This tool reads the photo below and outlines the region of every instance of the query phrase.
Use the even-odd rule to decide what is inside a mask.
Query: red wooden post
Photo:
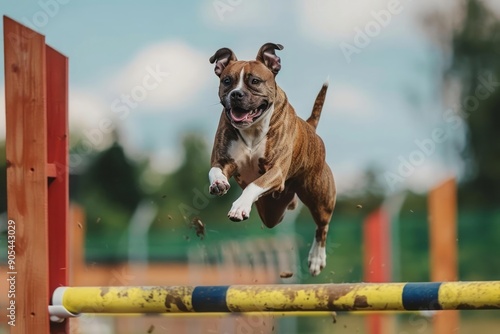
[[[364,263],[364,280],[367,282],[391,282],[391,276],[392,261],[391,256],[391,232],[389,215],[381,208],[372,213],[365,219],[363,227]],[[370,334],[386,334],[391,331],[389,323],[385,317],[381,315],[367,315],[367,326]]]
[[[15,302],[15,326],[11,327],[11,333],[49,333],[48,305],[49,301],[48,254],[47,175],[46,160],[47,144],[46,121],[46,98],[45,41],[44,37],[4,16],[5,84],[6,114],[6,148],[7,170],[8,219],[15,222],[15,267],[10,269],[15,279],[15,297],[10,299],[9,303]]]
[[[453,178],[447,180],[432,190],[428,196],[429,214],[430,261],[431,269],[431,281],[455,281],[458,279],[457,250],[457,230],[456,223],[457,219],[456,180]],[[457,328],[459,328],[459,311],[441,311],[434,316],[433,323],[433,332],[439,334],[447,334],[456,333]]]
[[[15,263],[11,263],[8,275],[12,278],[14,293],[9,300],[9,305],[14,305],[14,324],[11,328],[11,333],[38,333],[68,333],[68,324],[50,324],[48,307],[53,289],[60,285],[67,285],[67,261],[66,228],[68,211],[68,177],[67,78],[67,59],[45,45],[45,37],[4,16],[5,89],[6,107],[6,144],[8,211],[9,226],[15,226],[15,237],[10,245],[15,252]]]
[[[390,253],[391,239],[390,220],[388,214],[382,209],[378,209],[367,217],[364,223],[364,238],[363,240],[365,249],[364,254],[364,280],[367,282],[391,282],[391,258]]]
[[[69,221],[69,194],[68,139],[69,134],[68,127],[68,59],[50,47],[46,46],[47,82],[47,161],[50,168],[55,174],[49,175],[48,198],[48,217],[49,227],[48,231],[49,243],[49,290],[51,294],[58,286],[67,286],[69,281],[68,254],[68,247],[67,242],[68,238],[67,225]],[[51,323],[51,333],[69,333],[69,320],[62,323]]]

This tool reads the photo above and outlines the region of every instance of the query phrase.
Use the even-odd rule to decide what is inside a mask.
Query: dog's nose
[[[230,94],[230,98],[234,100],[240,100],[244,97],[244,93],[240,90],[233,90]]]

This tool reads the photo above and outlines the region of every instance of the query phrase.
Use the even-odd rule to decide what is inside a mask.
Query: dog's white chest
[[[228,150],[229,156],[237,163],[237,175],[236,179],[239,184],[244,187],[252,182],[262,175],[264,166],[261,166],[260,158],[265,158],[266,150],[267,135],[270,127],[270,121],[274,110],[274,106],[271,106],[264,117],[256,124],[254,124],[250,129],[239,130],[239,136],[237,140],[232,142]]]
[[[237,171],[239,175],[236,178],[239,184],[246,186],[262,175],[261,166],[259,166],[259,160],[265,156],[266,140],[265,137],[252,147],[248,146],[242,138],[240,138],[236,141],[232,142],[228,152],[230,156],[236,163],[238,168]]]

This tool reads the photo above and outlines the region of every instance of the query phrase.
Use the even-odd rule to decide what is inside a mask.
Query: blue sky
[[[428,139],[436,127],[448,129],[449,125],[439,115],[447,106],[442,96],[441,71],[447,59],[423,30],[423,15],[437,11],[446,12],[450,21],[454,21],[452,1],[443,2],[400,0],[362,0],[355,2],[344,0],[280,1],[250,0],[138,1],[41,0],[37,1],[3,1],[0,12],[44,34],[49,44],[70,58],[70,120],[72,138],[86,141],[86,134],[94,133],[103,119],[110,119],[131,157],[151,157],[155,169],[166,171],[176,167],[182,158],[179,153],[181,138],[193,130],[202,135],[211,146],[221,109],[217,95],[218,80],[208,59],[219,47],[230,47],[240,59],[253,58],[260,46],[266,42],[281,43],[285,48],[279,53],[283,66],[276,79],[301,117],[307,117],[321,84],[329,77],[330,88],[318,131],[326,143],[329,163],[335,174],[342,194],[363,186],[362,171],[372,164],[381,168],[380,179],[385,180],[387,172],[397,173],[403,159],[420,150],[415,141]],[[463,130],[455,129],[450,140],[437,144],[434,150],[395,186],[424,191],[449,173],[459,170],[456,158],[446,153],[463,134]],[[148,79],[152,89],[144,89],[144,79],[156,70],[168,74],[158,80]],[[143,93],[125,113],[122,97]],[[341,45],[355,46],[358,52],[346,57]],[[372,34],[360,43],[359,31]],[[95,142],[96,148],[104,148],[107,142]],[[3,85],[0,81],[0,99],[4,100]]]

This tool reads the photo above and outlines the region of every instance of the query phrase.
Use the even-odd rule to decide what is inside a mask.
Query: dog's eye
[[[228,85],[230,85],[232,81],[231,78],[227,77],[223,79],[222,78],[222,83],[227,86]]]
[[[251,80],[251,82],[254,86],[255,85],[259,84],[261,81],[261,80],[254,78]]]

